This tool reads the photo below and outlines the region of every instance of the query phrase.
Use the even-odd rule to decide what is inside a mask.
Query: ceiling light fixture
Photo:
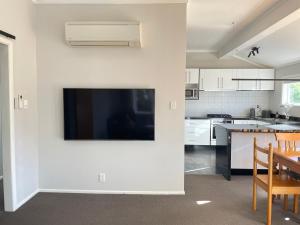
[[[252,47],[250,50],[249,55],[248,53],[248,58],[249,58],[252,56],[250,55],[255,56],[255,55],[260,53],[259,52],[260,47],[254,46],[256,47]]]

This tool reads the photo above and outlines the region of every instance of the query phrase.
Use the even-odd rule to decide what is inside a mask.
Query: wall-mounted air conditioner
[[[65,25],[65,37],[68,44],[72,46],[118,46],[137,47],[141,47],[140,36],[140,23],[136,22],[67,22]]]

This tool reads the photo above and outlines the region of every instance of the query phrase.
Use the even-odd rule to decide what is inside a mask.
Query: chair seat
[[[300,194],[300,181],[298,181],[284,174],[285,175],[273,175],[272,192],[274,194]],[[257,175],[256,179],[258,183],[261,187],[267,191],[268,187],[268,175]]]

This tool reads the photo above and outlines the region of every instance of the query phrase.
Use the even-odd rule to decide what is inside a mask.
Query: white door
[[[15,153],[14,118],[14,108],[13,104],[14,100],[13,73],[13,41],[7,39],[0,36],[0,74],[1,80],[0,84],[1,110],[1,123],[2,147],[3,169],[4,203],[5,211],[14,211],[18,207],[16,198],[17,194],[16,189],[15,160]]]
[[[208,91],[215,91],[221,89],[221,73],[219,69],[202,69],[200,70],[201,82],[201,87],[203,87],[203,90]]]
[[[274,79],[274,69],[260,69],[259,72],[259,78],[262,79]],[[274,81],[258,81],[258,85],[260,90],[274,90]]]
[[[237,78],[246,79],[255,79],[259,78],[258,69],[238,69],[237,72]],[[238,81],[238,90],[257,90],[258,88],[257,81],[255,80],[253,81]]]
[[[236,70],[232,69],[222,69],[221,71],[220,84],[220,88],[223,90],[236,90],[237,88],[237,81],[234,81],[231,79],[236,78]]]

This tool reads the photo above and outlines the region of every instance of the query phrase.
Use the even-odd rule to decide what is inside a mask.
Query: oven
[[[211,134],[211,138],[210,142],[212,146],[216,145],[216,126],[220,124],[228,123],[232,123],[231,116],[227,114],[208,114],[207,117],[210,118],[211,118]]]

